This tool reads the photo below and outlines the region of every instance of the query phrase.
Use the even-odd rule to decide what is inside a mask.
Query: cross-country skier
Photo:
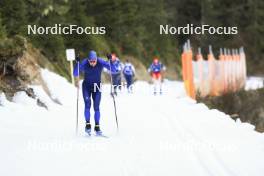
[[[123,74],[126,80],[127,85],[127,89],[130,94],[132,92],[132,88],[131,86],[133,82],[133,78],[135,75],[135,69],[133,65],[131,65],[133,64],[128,61],[130,60],[126,60],[126,61],[123,68]]]
[[[110,61],[113,69],[111,69],[111,73],[110,74],[112,78],[113,90],[115,92],[111,92],[111,94],[117,95],[117,89],[118,87],[121,91],[121,78],[122,66],[123,66],[121,62],[114,52],[113,54],[108,54],[107,56]]]
[[[91,102],[91,98],[93,101],[94,115],[95,125],[94,129],[97,135],[101,135],[102,133],[100,129],[100,110],[101,92],[100,87],[101,89],[101,75],[103,68],[110,70],[110,63],[98,57],[95,51],[90,51],[88,55],[88,58],[84,58],[82,62],[79,65],[79,70],[77,63],[75,66],[73,73],[75,77],[79,76],[79,75],[82,71],[84,74],[84,80],[82,84],[82,89],[83,97],[85,105],[84,113],[86,122],[85,131],[86,133],[91,134],[90,112]],[[79,63],[81,59],[77,57],[76,59]],[[115,70],[114,69],[111,64],[111,70]]]
[[[157,88],[159,87],[160,94],[162,94],[162,72],[166,70],[166,67],[157,59],[159,58],[154,58],[154,59],[148,70],[149,73],[151,74],[152,80],[154,84],[154,95],[158,94],[157,93]]]

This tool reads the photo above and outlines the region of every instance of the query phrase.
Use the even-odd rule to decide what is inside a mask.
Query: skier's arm
[[[73,74],[75,77],[79,76],[79,75],[83,70],[84,72],[84,68],[85,64],[89,63],[88,62],[87,59],[84,59],[81,63],[79,62],[80,63],[79,65],[79,69],[78,71],[78,66],[77,62],[74,68],[73,73]]]
[[[102,64],[103,67],[110,71],[110,61],[106,61],[100,58],[99,60],[98,58],[98,62]],[[111,71],[113,69],[113,65],[111,62]]]

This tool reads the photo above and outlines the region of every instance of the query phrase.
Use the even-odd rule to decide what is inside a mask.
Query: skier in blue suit
[[[81,63],[79,58],[77,58],[77,61],[80,62],[79,67],[79,74],[78,71],[78,66],[76,63],[73,73],[75,77],[79,76],[79,75],[82,71],[84,74],[84,80],[82,84],[82,89],[83,97],[85,105],[84,113],[86,122],[85,130],[89,135],[91,132],[90,113],[91,101],[91,97],[93,101],[94,115],[95,125],[94,129],[97,135],[103,134],[102,133],[100,129],[100,110],[101,92],[100,87],[101,89],[101,75],[103,68],[110,70],[110,63],[98,57],[95,51],[90,51],[88,55],[88,58],[84,58],[82,62]],[[114,69],[111,65],[111,70]]]
[[[135,75],[135,69],[133,65],[131,65],[133,64],[128,61],[130,60],[126,60],[126,61],[123,68],[123,74],[126,80],[127,84],[127,89],[130,94],[132,91],[133,78]]]
[[[113,95],[117,95],[117,88],[121,90],[121,76],[123,64],[121,63],[119,59],[115,54],[110,54],[112,55],[107,55],[107,56],[110,61],[113,69],[111,69],[111,74],[110,72],[112,79],[113,92],[110,93]]]

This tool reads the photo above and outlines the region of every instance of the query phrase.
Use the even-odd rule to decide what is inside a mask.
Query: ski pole
[[[79,53],[77,56],[78,60],[77,58],[77,74],[78,72],[77,81],[77,95],[76,110],[76,136],[78,133],[78,125],[79,127],[78,123],[79,119],[78,121],[79,117]]]
[[[109,63],[110,75],[111,89],[111,96],[113,100],[114,105],[115,117],[117,128],[117,132],[119,129],[118,121],[117,114],[116,105],[115,98],[113,94],[113,89],[112,85],[113,85],[112,75],[110,74],[112,74],[111,63],[110,64],[111,57],[110,59],[108,58],[109,59]]]

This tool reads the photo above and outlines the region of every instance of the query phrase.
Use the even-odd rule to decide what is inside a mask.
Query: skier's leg
[[[96,91],[92,93],[93,103],[94,110],[95,114],[94,115],[95,125],[99,125],[100,123],[100,108],[101,94],[100,90],[96,90]]]
[[[113,85],[114,94],[117,95],[117,90],[116,90],[118,85],[117,74],[113,74],[115,75],[112,75]]]
[[[125,75],[125,79],[127,84],[127,90],[129,86],[128,83],[128,75]]]
[[[119,73],[118,76],[118,87],[120,91],[122,89],[121,78],[121,73]]]
[[[127,81],[128,87],[130,87],[132,82],[132,76],[130,75],[128,75]]]
[[[159,86],[160,94],[162,94],[162,78],[160,74],[159,77],[158,82]]]
[[[83,97],[85,105],[84,114],[86,122],[85,131],[87,133],[90,135],[91,131],[90,116],[91,99],[91,92],[89,87],[84,84],[86,83],[83,83],[82,86],[83,93]]]
[[[160,78],[159,82],[160,94],[164,93],[162,91],[162,82]]]
[[[134,80],[134,75],[131,75],[131,80],[130,91],[133,92]]]
[[[128,92],[129,90],[129,76],[128,75],[124,75],[127,85],[126,85]]]
[[[92,93],[93,103],[95,115],[94,113],[95,125],[94,129],[97,135],[101,135],[102,133],[100,129],[100,111],[99,107],[100,107],[101,96],[101,92],[97,90],[97,91]]]
[[[114,74],[109,75],[111,76],[112,82],[112,83],[111,87],[112,85],[111,89],[111,93],[109,94],[114,95],[115,87],[115,79]]]
[[[84,84],[86,83],[83,83],[82,86],[83,97],[85,106],[84,113],[85,118],[86,122],[86,123],[90,123],[90,115],[91,99],[90,100],[91,93],[89,87]]]
[[[132,86],[131,88],[132,82],[132,75],[128,75],[127,78],[127,87],[129,92],[131,92]]]
[[[154,95],[156,95],[157,91],[157,80],[155,76],[155,74],[152,78],[153,83],[154,87]]]
[[[155,82],[154,85],[154,94],[157,94],[158,82],[158,80],[156,79],[153,81]]]

